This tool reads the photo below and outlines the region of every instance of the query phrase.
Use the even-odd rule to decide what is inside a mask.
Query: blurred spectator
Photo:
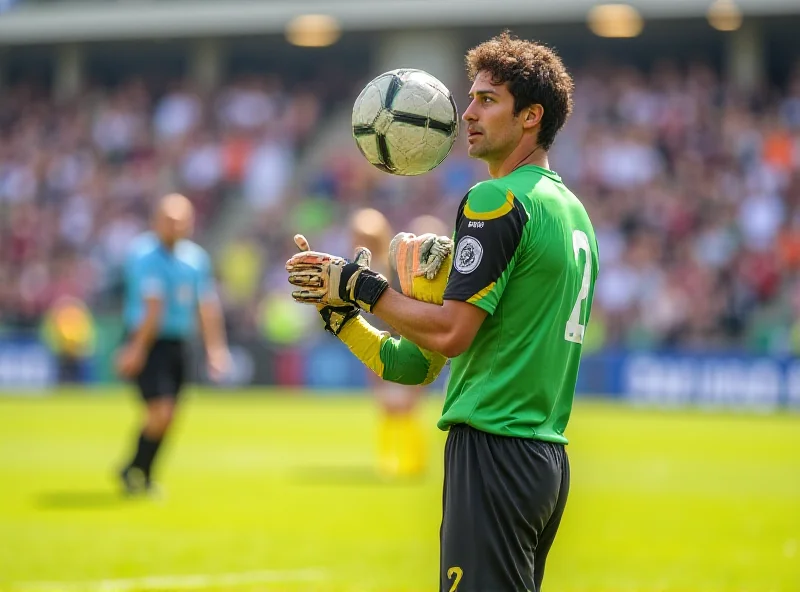
[[[95,330],[93,317],[85,303],[76,298],[63,296],[56,299],[43,318],[42,327],[42,339],[54,353],[58,361],[59,383],[74,383],[87,382],[89,378],[89,360],[95,346]]]

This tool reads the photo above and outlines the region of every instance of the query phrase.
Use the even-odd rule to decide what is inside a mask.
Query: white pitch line
[[[237,586],[252,584],[310,582],[324,580],[326,575],[324,571],[317,569],[302,569],[300,570],[265,570],[233,573],[160,576],[152,576],[137,578],[80,582],[24,582],[14,584],[12,588],[18,592],[134,592],[144,590],[194,590],[214,587]]]

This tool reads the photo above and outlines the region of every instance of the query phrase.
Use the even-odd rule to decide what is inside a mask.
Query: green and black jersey
[[[572,408],[584,333],[590,314],[595,282],[598,272],[598,250],[593,227],[582,203],[569,191],[555,172],[528,164],[503,177],[482,182],[473,187],[461,203],[456,222],[454,261],[444,298],[472,303],[489,313],[468,350],[451,361],[451,372],[439,428],[444,429],[461,422],[488,433],[566,443],[564,434]]]

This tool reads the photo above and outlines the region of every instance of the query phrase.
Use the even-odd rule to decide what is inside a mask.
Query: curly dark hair
[[[466,64],[469,77],[473,81],[479,72],[486,71],[491,75],[493,85],[506,84],[514,99],[514,116],[524,108],[534,104],[541,104],[544,111],[538,138],[539,144],[546,150],[550,149],[558,132],[563,126],[572,111],[573,104],[572,95],[574,84],[562,61],[553,49],[538,43],[519,39],[507,31],[469,50],[466,56]]]

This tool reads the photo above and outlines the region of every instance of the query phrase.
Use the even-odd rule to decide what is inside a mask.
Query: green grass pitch
[[[182,590],[384,592],[437,590],[443,435],[434,428],[441,400],[432,396],[422,411],[429,430],[430,473],[422,480],[400,483],[384,483],[373,476],[373,448],[378,415],[373,400],[362,396],[305,396],[301,393],[193,392],[187,397],[158,469],[166,495],[159,499],[125,500],[119,496],[113,474],[129,451],[139,411],[130,392],[99,393],[91,394],[60,393],[46,398],[0,397],[0,590],[10,592]],[[573,482],[565,519],[548,562],[545,590],[565,592],[795,592],[800,590],[800,416],[644,410],[589,399],[577,401],[569,432]]]

